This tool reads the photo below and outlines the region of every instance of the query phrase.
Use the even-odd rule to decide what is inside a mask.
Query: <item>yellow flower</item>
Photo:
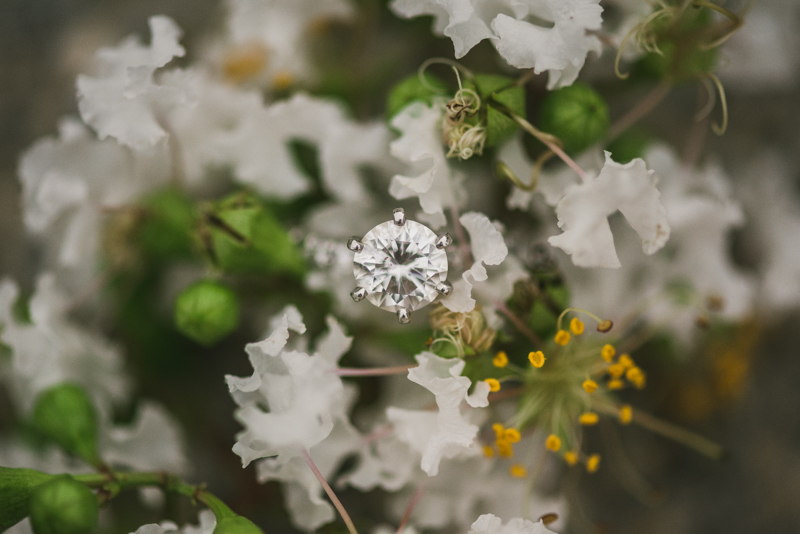
[[[564,346],[568,344],[571,337],[569,332],[564,330],[559,330],[554,337],[554,341],[559,345]]]
[[[547,449],[551,451],[556,452],[560,450],[561,446],[561,440],[556,434],[552,434],[547,437],[545,444]]]

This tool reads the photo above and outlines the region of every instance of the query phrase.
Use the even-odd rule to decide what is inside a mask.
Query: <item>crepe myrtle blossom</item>
[[[318,343],[317,352],[311,355],[295,350],[285,350],[290,331],[305,333],[305,326],[297,309],[289,306],[282,314],[279,325],[268,338],[260,342],[248,344],[246,350],[254,370],[253,376],[242,378],[227,375],[226,380],[233,398],[239,407],[236,412],[236,419],[246,427],[238,436],[233,451],[242,458],[244,467],[257,458],[276,456],[280,461],[300,454],[327,438],[333,428],[335,417],[344,413],[347,398],[342,380],[335,374],[338,359],[349,349],[352,338],[346,337],[338,323],[332,318],[328,319],[329,333]]]
[[[583,183],[569,187],[557,205],[558,224],[564,233],[548,238],[550,244],[563,250],[570,255],[574,264],[580,267],[597,267],[616,268],[620,266],[607,217],[619,210],[640,237],[644,254],[650,255],[662,248],[671,234],[665,208],[662,204],[653,171],[647,169],[644,160],[637,158],[624,165],[612,161],[610,152],[606,152],[606,162],[597,178],[590,177]]]
[[[385,125],[378,123],[359,124],[348,118],[343,108],[333,101],[298,93],[288,99],[250,112],[229,135],[220,140],[220,149],[223,159],[232,166],[235,177],[239,182],[251,186],[262,194],[290,198],[309,190],[312,182],[296,165],[288,143],[296,139],[314,144],[318,148],[322,178],[326,188],[337,198],[346,201],[357,201],[366,199],[366,192],[361,178],[360,167],[367,165],[380,166],[386,157],[386,146],[388,142],[388,131]]]
[[[470,250],[475,263],[463,273],[462,279],[455,282],[451,294],[441,300],[442,304],[450,310],[457,312],[469,312],[475,308],[476,302],[472,297],[472,291],[475,282],[484,282],[489,278],[485,265],[500,265],[508,255],[508,250],[501,232],[485,215],[475,212],[470,212],[460,216],[459,221],[469,234],[470,240]],[[498,297],[501,301],[506,295],[502,295]]]
[[[313,80],[316,76],[310,58],[309,37],[329,20],[351,20],[355,14],[351,0],[228,0],[227,34],[224,41],[217,44],[217,54],[225,78],[229,81],[284,90],[296,82]]]
[[[518,68],[531,68],[538,74],[547,71],[549,75],[547,87],[553,89],[570,85],[574,82],[583,66],[589,51],[601,53],[601,42],[596,36],[588,34],[588,30],[599,30],[602,24],[600,0],[393,0],[389,6],[398,16],[409,18],[424,15],[434,15],[434,33],[451,37],[455,50],[455,58],[461,58],[475,45],[485,39],[490,39],[502,57],[511,65]]]
[[[96,130],[100,138],[113,137],[121,144],[140,150],[156,145],[168,135],[161,123],[161,115],[172,107],[191,104],[191,93],[157,83],[154,77],[155,71],[169,63],[175,57],[183,57],[185,50],[178,42],[181,32],[173,20],[165,16],[155,16],[148,19],[152,36],[150,46],[143,46],[137,37],[129,36],[116,47],[100,49],[96,56],[95,72],[91,75],[82,75],[77,78],[78,102],[81,116],[85,122]]]
[[[211,510],[206,509],[199,512],[198,517],[199,525],[185,525],[181,527],[171,521],[163,521],[157,524],[154,523],[141,526],[132,534],[167,534],[171,533],[190,534],[212,534],[217,524],[217,518]]]
[[[451,169],[448,163],[442,138],[442,119],[444,111],[444,101],[436,101],[430,105],[420,102],[415,102],[402,109],[391,121],[391,126],[400,132],[401,136],[390,144],[390,152],[392,156],[409,165],[406,175],[395,175],[392,179],[388,192],[396,199],[401,200],[418,196],[423,213],[417,215],[417,219],[437,229],[446,223],[444,210],[459,204],[464,195],[460,186],[461,176]]]
[[[23,218],[27,230],[43,242],[46,263],[58,274],[59,283],[69,289],[83,288],[90,283],[98,271],[103,223],[107,217],[106,212],[122,207],[149,191],[167,184],[170,176],[170,160],[165,146],[160,145],[147,150],[137,151],[120,145],[113,140],[99,141],[84,124],[74,119],[63,119],[60,125],[58,137],[39,139],[23,156],[19,165],[19,178],[22,186]]]
[[[421,469],[430,476],[436,476],[441,459],[480,453],[473,444],[479,427],[469,422],[462,413],[461,405],[464,400],[472,408],[488,407],[489,385],[483,381],[476,384],[472,394],[467,394],[472,382],[468,378],[461,376],[465,363],[462,359],[445,359],[428,352],[423,352],[415,357],[419,365],[409,370],[408,379],[422,386],[434,394],[438,410],[434,412],[426,410],[410,410],[393,407],[387,409],[387,418],[392,423],[396,436],[421,455]]]
[[[15,283],[7,280],[0,282],[0,341],[11,349],[11,357],[6,379],[15,401],[23,413],[28,413],[32,407],[38,394],[47,388],[63,382],[72,382],[84,387],[102,408],[127,398],[129,387],[126,375],[123,371],[123,358],[118,348],[103,338],[82,328],[65,317],[67,298],[55,285],[55,277],[51,274],[42,274],[37,281],[35,292],[29,303],[30,323],[17,319],[12,309],[20,294]]]
[[[500,518],[491,514],[483,514],[472,525],[469,534],[544,534],[553,533],[544,524],[541,520],[535,523],[531,521],[520,518],[513,518],[504,524]]]
[[[427,477],[423,472],[416,475],[405,489],[391,496],[389,504],[391,513],[399,519],[403,515],[412,493],[412,487],[424,487],[423,496],[414,509],[410,519],[418,528],[439,529],[454,526],[461,531],[467,530],[477,514],[484,510],[491,510],[503,518],[522,514],[525,509],[532,518],[554,513],[559,517],[556,527],[565,524],[567,508],[565,499],[557,497],[553,498],[528,489],[530,479],[513,477],[509,472],[509,466],[512,460],[489,458],[481,455],[442,461],[439,472],[435,477]]]

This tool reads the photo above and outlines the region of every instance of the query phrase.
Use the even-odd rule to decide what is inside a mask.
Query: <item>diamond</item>
[[[359,287],[366,289],[368,300],[380,308],[394,312],[404,309],[410,312],[430,304],[440,294],[436,287],[447,278],[448,266],[446,251],[436,247],[437,236],[434,232],[422,224],[406,219],[401,227],[392,220],[378,225],[368,232],[361,241],[363,249],[355,254],[354,263],[354,274]]]

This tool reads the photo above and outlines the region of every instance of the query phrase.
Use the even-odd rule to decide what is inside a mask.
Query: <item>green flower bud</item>
[[[31,496],[29,504],[31,524],[35,534],[86,534],[94,529],[98,519],[98,503],[96,495],[85,485],[75,480],[70,475],[60,475],[36,488]]]
[[[621,164],[625,164],[636,158],[643,157],[652,139],[650,135],[635,127],[625,131],[607,146],[607,150],[611,152],[614,161]]]
[[[100,460],[98,452],[97,417],[95,409],[91,399],[83,388],[77,385],[69,383],[63,383],[44,391],[38,396],[33,412],[33,423],[35,427],[69,453],[74,454],[93,465],[99,464]]]
[[[175,303],[175,323],[178,330],[191,339],[202,345],[211,345],[229,334],[238,327],[239,315],[239,304],[238,297],[234,291],[218,282],[207,280],[202,280],[184,289],[178,296]]]
[[[29,469],[0,467],[0,532],[14,525],[29,515],[29,501],[32,493],[38,486],[54,478],[54,476]]]
[[[226,271],[236,273],[269,274],[280,272],[298,275],[304,272],[304,261],[297,248],[282,225],[265,208],[255,197],[242,193],[236,193],[219,202],[214,208],[206,213],[201,229],[201,239],[215,262]]]
[[[241,516],[237,516],[233,517],[228,517],[223,519],[218,522],[212,534],[263,534],[262,530],[249,520]]]
[[[609,127],[609,111],[605,102],[599,94],[591,88],[583,84],[576,83],[571,86],[560,89],[549,94],[542,103],[540,113],[540,129],[557,137],[564,143],[564,150],[569,153],[578,153],[586,149],[605,136]]]
[[[416,101],[420,101],[430,104],[435,96],[442,96],[446,94],[446,86],[440,79],[428,73],[425,73],[426,84],[422,82],[418,74],[414,73],[401,81],[394,86],[390,92],[387,102],[387,114],[389,118],[393,117],[409,104]]]

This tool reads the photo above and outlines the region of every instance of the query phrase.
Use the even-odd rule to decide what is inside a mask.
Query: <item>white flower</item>
[[[217,521],[213,512],[207,509],[199,512],[198,517],[199,521],[199,525],[186,525],[180,529],[176,524],[171,521],[163,521],[158,524],[149,524],[139,527],[133,534],[167,534],[173,532],[184,534],[213,534]]]
[[[483,514],[472,525],[469,534],[542,534],[553,533],[540,521],[535,523],[531,521],[520,518],[513,518],[504,525],[501,519],[491,514]]]
[[[547,513],[557,513],[561,524],[565,524],[567,507],[564,498],[551,498],[528,490],[529,480],[512,478],[508,471],[508,463],[504,460],[488,459],[482,456],[443,461],[436,477],[418,477],[403,491],[391,496],[390,511],[396,517],[401,518],[415,487],[425,486],[424,492],[411,517],[413,523],[423,529],[442,529],[454,525],[459,531],[465,531],[481,511],[491,510],[503,518],[522,514],[526,508],[531,517],[539,517]]]
[[[549,71],[548,89],[571,85],[577,77],[589,51],[601,52],[601,43],[596,36],[587,34],[587,30],[598,30],[602,22],[599,0],[393,0],[390,6],[397,15],[408,18],[423,15],[435,16],[434,31],[452,38],[456,58],[461,58],[475,45],[484,39],[490,38],[500,54],[511,65],[518,68],[533,68],[537,74]]]
[[[150,147],[164,139],[167,133],[160,123],[161,114],[176,105],[189,103],[190,99],[187,93],[155,83],[154,74],[157,69],[166,65],[175,57],[182,57],[185,51],[178,41],[181,31],[171,19],[165,16],[154,16],[149,21],[152,37],[150,46],[143,46],[135,36],[128,37],[115,48],[101,49],[97,54],[96,76],[79,75],[77,82],[79,107],[83,120],[97,131],[100,138],[113,137],[122,144],[138,149]]]
[[[660,201],[660,194],[656,187],[657,180],[652,176],[654,171],[648,171],[643,160],[638,158],[624,165],[611,161],[611,154],[606,151],[606,162],[599,175],[583,184],[571,186],[557,205],[558,224],[564,233],[549,238],[550,244],[562,249],[571,256],[574,264],[581,267],[603,267],[618,268],[620,264],[614,245],[614,241],[607,218],[619,210],[640,237],[644,253],[650,255],[663,247],[670,235],[670,229],[665,210]]]
[[[9,386],[19,406],[25,414],[31,409],[36,397],[41,391],[62,382],[70,381],[85,387],[88,393],[98,401],[101,409],[111,402],[127,398],[128,382],[123,371],[123,360],[117,348],[104,339],[68,321],[64,316],[67,300],[57,289],[52,275],[44,274],[37,280],[36,291],[29,304],[32,324],[16,321],[11,309],[19,294],[16,285],[8,280],[0,282],[0,340],[12,349]]]
[[[352,3],[348,0],[227,0],[229,14],[227,23],[229,40],[235,45],[259,45],[265,50],[264,67],[255,77],[255,81],[262,84],[282,86],[281,80],[307,80],[314,77],[311,64],[309,60],[309,36],[316,24],[332,19],[349,20],[355,13]]]
[[[302,93],[249,114],[238,128],[224,139],[224,158],[232,164],[237,179],[264,194],[288,198],[302,193],[310,189],[310,180],[296,165],[288,144],[292,139],[313,143],[318,149],[322,178],[329,191],[342,200],[362,200],[366,194],[360,178],[359,167],[368,164],[380,164],[385,157],[388,132],[385,126],[376,123],[361,125],[349,120],[340,106],[332,101],[314,98]]]
[[[46,138],[39,140],[23,156],[20,162],[19,171],[23,194],[24,220],[27,228],[46,242],[48,264],[65,267],[86,283],[96,271],[104,209],[119,207],[135,199],[147,191],[168,183],[170,168],[168,154],[163,146],[144,151],[134,151],[120,145],[112,140],[98,141],[84,125],[75,120],[66,119],[60,125],[58,139]]]
[[[242,458],[244,467],[257,458],[279,455],[279,461],[299,455],[303,449],[309,449],[326,438],[331,432],[336,416],[344,414],[346,397],[342,381],[335,373],[338,360],[349,348],[352,339],[345,336],[337,322],[328,318],[329,333],[319,344],[317,352],[311,356],[302,352],[284,350],[289,334],[289,328],[297,332],[305,332],[305,327],[296,309],[289,308],[283,312],[280,324],[270,337],[261,342],[248,344],[246,349],[255,373],[249,378],[226,376],[231,394],[240,407],[236,412],[236,419],[246,427],[238,436],[233,451]]]
[[[669,256],[662,276],[664,280],[689,282],[702,301],[710,298],[722,300],[722,316],[731,319],[742,319],[752,310],[754,288],[754,281],[735,266],[728,246],[731,230],[744,224],[744,215],[740,206],[731,196],[729,179],[718,165],[711,164],[694,172],[681,166],[673,152],[663,147],[655,147],[645,156],[659,175],[665,177],[662,200],[667,210],[668,221],[673,233],[668,248]],[[689,326],[693,319],[687,316],[685,332],[691,332]]]
[[[785,161],[776,153],[766,153],[756,158],[743,171],[738,195],[743,201],[748,215],[748,224],[745,229],[747,248],[756,259],[760,276],[759,296],[757,302],[762,311],[784,311],[800,306],[800,249],[797,245],[800,240],[800,203],[790,180],[791,173]]]
[[[394,426],[397,437],[422,455],[421,468],[430,476],[436,475],[442,458],[450,458],[478,453],[477,447],[472,446],[479,427],[468,422],[461,413],[461,405],[464,400],[473,408],[488,406],[489,386],[484,382],[477,383],[473,394],[467,395],[471,383],[469,379],[460,375],[465,365],[463,360],[443,359],[431,353],[424,352],[416,356],[419,366],[409,370],[409,380],[423,386],[435,395],[438,412],[419,410],[408,410],[392,407],[387,408],[387,417]]]
[[[508,254],[508,249],[501,233],[496,227],[485,215],[475,212],[469,212],[461,216],[459,220],[470,236],[470,247],[474,262],[471,268],[464,272],[461,280],[454,283],[452,293],[440,301],[451,311],[462,312],[468,312],[474,309],[476,302],[471,296],[474,282],[482,282],[488,280],[488,274],[484,265],[500,265]]]
[[[257,463],[257,480],[262,483],[272,480],[284,482],[283,489],[285,503],[294,524],[299,528],[310,532],[335,519],[336,515],[333,507],[325,495],[322,487],[302,456],[289,456],[266,458]],[[349,422],[344,412],[335,416],[331,432],[324,440],[310,449],[309,454],[322,475],[330,483],[332,478],[340,468],[344,459],[359,451],[363,447],[362,436]],[[355,387],[346,388],[347,399],[343,412],[348,411],[356,399]]]
[[[100,454],[106,463],[113,465],[123,465],[129,468],[142,471],[167,471],[178,474],[186,474],[188,467],[188,463],[180,430],[176,422],[163,407],[152,402],[145,402],[140,405],[136,419],[130,426],[120,427],[112,427],[101,433]]]
[[[437,229],[445,224],[444,209],[455,205],[461,195],[457,187],[459,178],[453,174],[447,163],[442,136],[441,120],[443,107],[436,103],[429,106],[421,102],[414,102],[403,109],[391,120],[391,126],[400,132],[401,136],[390,144],[390,151],[393,156],[409,164],[411,176],[397,175],[392,178],[389,193],[396,199],[400,200],[417,196],[425,216],[416,217]]]

